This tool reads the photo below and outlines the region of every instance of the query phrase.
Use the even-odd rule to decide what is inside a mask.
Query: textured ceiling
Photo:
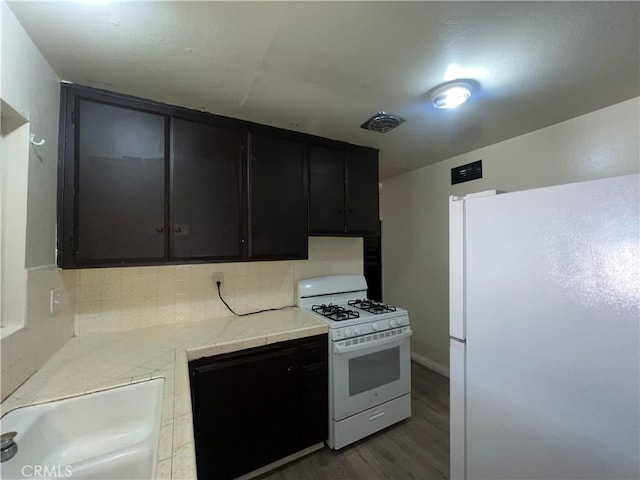
[[[183,2],[109,2],[95,6],[71,2],[7,2],[21,23],[61,79],[271,125],[379,148],[382,177],[424,166],[452,156],[534,130],[640,95],[640,4],[636,2]],[[456,76],[476,78],[482,88],[467,104],[449,112],[430,107],[427,92],[440,82]],[[403,125],[385,135],[360,129],[359,124],[381,109],[408,119]]]

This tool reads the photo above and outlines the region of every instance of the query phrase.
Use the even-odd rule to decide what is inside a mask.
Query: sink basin
[[[0,419],[1,432],[17,431],[15,441],[18,446],[17,454],[11,459],[0,464],[0,478],[5,479],[38,478],[109,479],[152,479],[155,473],[162,409],[164,379],[160,378],[53,402],[19,408],[9,412]]]

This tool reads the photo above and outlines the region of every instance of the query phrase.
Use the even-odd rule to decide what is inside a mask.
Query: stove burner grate
[[[348,305],[368,312],[374,314],[379,314],[392,312],[396,312],[396,307],[372,300],[365,299],[349,300]]]
[[[325,317],[335,321],[340,321],[358,318],[359,317],[359,313],[353,310],[348,310],[343,307],[336,305],[331,304],[327,305],[324,304],[320,305],[313,305],[311,310]]]

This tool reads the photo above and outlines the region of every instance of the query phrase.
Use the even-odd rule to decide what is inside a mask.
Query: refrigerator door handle
[[[465,328],[465,240],[465,202],[463,199],[457,200],[452,196],[449,203],[449,288],[450,336],[457,338],[464,339],[466,335]]]
[[[455,338],[457,337],[450,336],[450,340],[454,341],[459,343],[466,344],[466,340],[465,339]]]

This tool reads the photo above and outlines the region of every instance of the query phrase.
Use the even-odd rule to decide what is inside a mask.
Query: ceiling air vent
[[[396,115],[383,112],[378,112],[362,124],[361,128],[370,130],[381,133],[385,133],[397,127],[406,120]]]

